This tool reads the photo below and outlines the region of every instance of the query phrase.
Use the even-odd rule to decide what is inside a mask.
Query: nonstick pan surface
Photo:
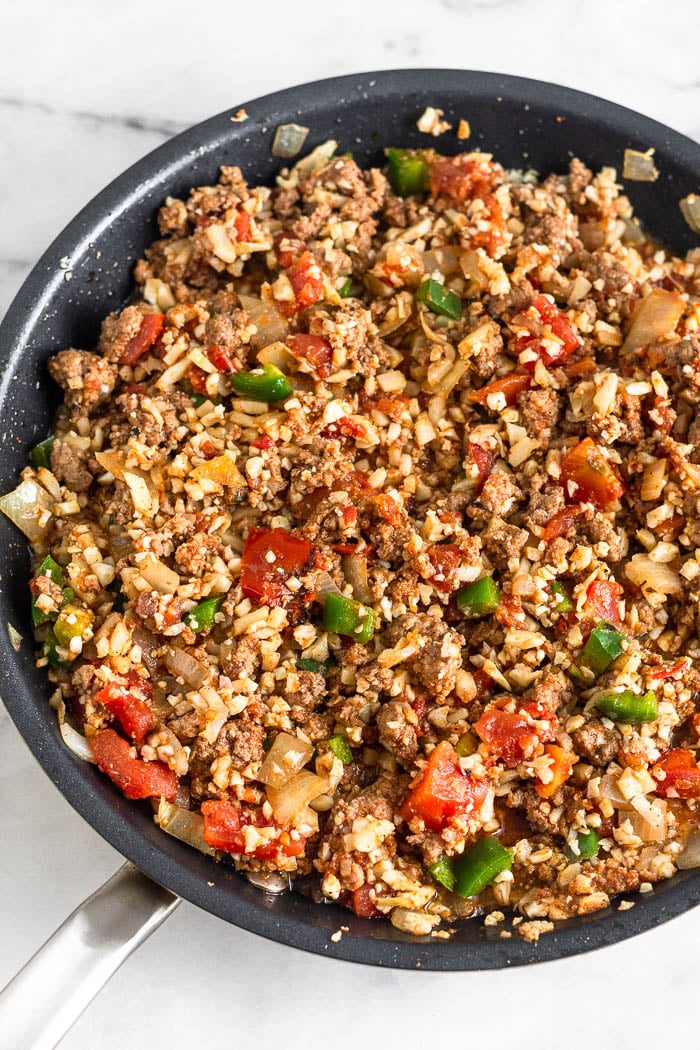
[[[606,164],[621,170],[624,148],[653,149],[660,177],[655,184],[629,183],[624,186],[646,228],[681,254],[698,243],[679,212],[679,198],[700,190],[700,145],[653,121],[602,99],[546,83],[481,72],[413,69],[346,76],[293,88],[245,104],[248,120],[232,122],[238,104],[174,138],[128,170],[94,199],[52,244],[25,282],[0,329],[1,491],[13,489],[30,447],[47,435],[57,404],[57,393],[46,372],[49,354],[65,347],[94,348],[101,319],[129,298],[133,264],[156,235],[155,212],[167,195],[185,196],[193,185],[211,184],[221,164],[238,164],[250,183],[270,182],[283,163],[269,153],[275,127],[293,121],[310,127],[307,148],[333,137],[362,164],[382,164],[385,146],[435,147],[444,153],[477,148],[493,153],[507,167],[534,168],[543,173],[565,170],[575,154],[595,169]],[[154,825],[150,806],[129,802],[108,780],[64,748],[48,699],[51,689],[43,671],[35,669],[29,610],[29,551],[21,535],[4,518],[0,523],[0,692],[15,723],[44,770],[77,811],[118,850],[159,883],[197,905],[238,926],[280,942],[323,955],[389,967],[452,970],[490,969],[555,959],[611,944],[650,928],[700,903],[700,874],[684,871],[638,899],[634,908],[620,913],[613,909],[562,923],[535,946],[517,937],[505,941],[478,920],[463,922],[450,941],[409,937],[386,923],[359,918],[335,905],[317,905],[295,892],[273,897],[261,893],[232,871],[165,835]],[[441,107],[453,125],[466,118],[473,129],[467,145],[449,133],[436,141],[418,133],[415,122],[427,104]],[[18,651],[11,645],[8,623],[24,637]],[[342,926],[348,929],[337,942],[330,936]]]

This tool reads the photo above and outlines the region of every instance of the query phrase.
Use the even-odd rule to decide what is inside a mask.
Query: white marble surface
[[[180,129],[218,111],[288,84],[339,73],[400,66],[463,66],[548,79],[608,96],[700,139],[700,64],[696,55],[700,14],[696,0],[679,0],[662,8],[656,0],[441,0],[324,4],[270,0],[263,6],[212,0],[205,4],[124,0],[113,6],[81,0],[36,0],[1,7],[0,36],[4,43],[0,75],[0,308],[4,310],[34,260],[77,209],[124,167]],[[505,974],[423,974],[384,972],[310,957],[243,933],[185,904],[115,977],[63,1042],[66,1050],[199,1047],[212,1038],[221,1049],[255,1044],[266,1049],[282,1039],[288,1050],[305,1049],[316,1030],[337,1050],[356,1047],[366,1040],[383,1047],[431,1048],[452,1038],[471,1044],[634,1048],[673,1044],[688,1032],[699,972],[700,909],[635,940],[590,956]],[[0,704],[0,987],[75,905],[116,868],[120,857],[75,814],[36,765]],[[523,1024],[538,1037],[522,1039]]]

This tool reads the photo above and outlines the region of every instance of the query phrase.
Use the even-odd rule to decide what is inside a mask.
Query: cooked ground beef
[[[321,892],[364,915],[387,915],[400,929],[422,934],[481,910],[512,906],[537,925],[606,907],[611,897],[673,874],[700,797],[697,627],[700,605],[699,339],[700,267],[697,251],[680,261],[651,241],[619,240],[631,210],[609,168],[595,175],[576,159],[567,174],[523,181],[480,153],[444,158],[425,150],[426,192],[403,198],[382,172],[320,150],[283,176],[277,188],[248,187],[239,168],[223,167],[220,183],[166,202],[159,214],[160,237],[135,267],[141,298],[104,320],[97,352],[67,348],[50,358],[49,371],[65,392],[48,465],[24,473],[45,491],[31,598],[41,657],[102,769],[132,796],[160,798],[192,811],[198,834],[238,869],[317,877]],[[483,894],[463,901],[444,887],[488,837],[503,869]]]

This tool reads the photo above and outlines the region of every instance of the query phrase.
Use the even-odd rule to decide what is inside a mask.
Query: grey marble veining
[[[607,96],[700,139],[700,11],[695,0],[660,6],[656,0],[417,0],[325,4],[271,0],[264,6],[212,0],[205,6],[177,0],[164,4],[126,0],[117,5],[97,5],[86,0],[36,0],[2,7],[0,85],[0,310],[4,310],[34,261],[76,211],[119,172],[180,129],[209,115],[295,82],[364,69],[426,65],[489,69],[548,79]],[[605,952],[509,974],[434,975],[371,970],[312,957],[255,938],[185,905],[117,975],[63,1043],[67,1050],[179,1049],[214,1044],[224,1050],[250,1045],[300,1050],[317,1038],[340,1050],[366,1044],[424,1050],[447,1044],[585,1049],[593,1045],[628,1050],[674,1043],[689,1034],[694,990],[699,977],[700,910]],[[116,868],[120,858],[70,808],[37,766],[0,706],[0,986],[74,906]]]

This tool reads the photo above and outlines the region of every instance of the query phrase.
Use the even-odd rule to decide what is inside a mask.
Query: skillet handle
[[[128,862],[75,910],[0,993],[0,1043],[8,1050],[53,1050],[95,996],[132,952],[161,924],[180,902],[180,898],[151,880],[132,864]]]

